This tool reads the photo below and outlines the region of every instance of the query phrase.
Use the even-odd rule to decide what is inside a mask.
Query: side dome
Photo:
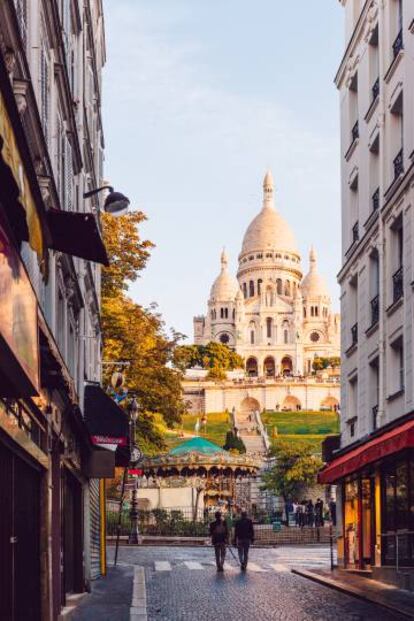
[[[235,299],[237,294],[240,289],[237,279],[228,272],[228,259],[224,249],[221,256],[221,272],[212,285],[210,293],[210,298],[219,301],[230,301]]]
[[[302,295],[304,299],[309,298],[316,298],[321,297],[330,298],[330,294],[325,279],[319,273],[317,267],[317,259],[315,250],[312,247],[309,254],[310,268],[308,273],[304,278],[301,284]]]
[[[277,250],[290,252],[299,256],[297,241],[289,225],[286,221],[274,208],[274,203],[273,198],[274,188],[273,179],[270,171],[266,173],[263,185],[264,195],[263,207],[261,211],[253,220],[249,226],[244,236],[241,253],[242,255],[254,251]]]

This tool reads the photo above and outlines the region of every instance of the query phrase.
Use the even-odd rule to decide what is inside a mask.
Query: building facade
[[[340,272],[342,329],[342,383],[340,448],[329,455],[330,463],[320,477],[323,482],[338,482],[338,497],[342,497],[342,512],[338,511],[339,519],[339,556],[347,567],[372,567],[383,576],[396,576],[395,568],[414,566],[414,450],[413,317],[413,272],[414,88],[414,3],[400,0],[369,1],[341,0],[345,10],[346,32],[346,50],[336,77],[341,103],[342,230],[342,267]]]
[[[93,403],[86,409],[84,396],[88,386],[99,386],[101,345],[99,312],[100,264],[108,262],[100,233],[99,198],[84,200],[84,192],[102,186],[103,136],[101,117],[101,70],[105,60],[105,40],[101,0],[76,1],[11,0],[0,5],[0,487],[1,522],[0,545],[2,595],[0,599],[1,619],[57,619],[71,594],[84,591],[91,579],[105,572],[104,548],[101,544],[104,522],[100,509],[104,489],[102,477],[112,475],[107,452],[96,447],[88,425],[94,419]],[[127,434],[126,423],[121,430],[114,430],[113,436]]]
[[[212,285],[207,305],[207,315],[194,318],[194,343],[206,344],[212,341],[228,345],[245,359],[246,384],[237,374],[226,383],[214,386],[205,383],[203,395],[206,411],[220,411],[227,408],[239,408],[247,395],[257,400],[259,408],[314,409],[337,406],[339,402],[338,373],[327,371],[322,377],[315,375],[313,365],[315,358],[337,358],[339,354],[340,324],[339,315],[332,310],[331,298],[325,281],[318,271],[316,252],[312,248],[309,257],[309,272],[304,276],[296,239],[287,222],[274,207],[274,185],[272,175],[268,171],[263,182],[263,207],[247,228],[238,259],[239,265],[236,278],[229,272],[227,254],[222,252],[220,273]],[[190,371],[183,386],[197,395],[197,386],[193,382],[194,372]]]

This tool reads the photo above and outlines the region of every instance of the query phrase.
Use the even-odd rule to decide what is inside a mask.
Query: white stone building
[[[392,576],[394,566],[412,566],[414,562],[414,469],[413,299],[414,103],[414,2],[398,0],[371,1],[341,0],[345,8],[346,48],[336,78],[341,105],[342,225],[342,267],[340,272],[342,329],[342,381],[340,450],[328,456],[330,463],[321,477],[324,482],[338,482],[338,497],[342,498],[344,522],[339,508],[339,540],[338,555],[348,567],[374,567],[377,574]]]
[[[325,282],[318,270],[316,252],[311,248],[309,272],[303,277],[301,258],[294,235],[288,224],[274,206],[274,188],[272,176],[269,171],[265,177],[263,186],[264,194],[262,209],[247,228],[239,257],[237,278],[229,273],[227,256],[223,250],[221,258],[221,271],[211,287],[207,315],[194,318],[194,340],[196,344],[206,344],[211,341],[221,342],[230,346],[245,359],[247,382],[250,386],[248,392],[258,403],[260,408],[273,409],[277,406],[288,409],[319,409],[325,405],[330,407],[339,403],[338,387],[334,385],[335,377],[315,377],[312,366],[315,357],[335,357],[339,355],[340,318],[331,308],[331,298]],[[246,396],[246,388],[242,378],[229,378],[228,386],[204,384],[204,404],[199,404],[207,411],[216,411],[239,406]],[[183,386],[197,395],[195,380]],[[195,375],[191,370],[187,379]]]

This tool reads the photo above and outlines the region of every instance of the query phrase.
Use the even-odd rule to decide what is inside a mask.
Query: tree
[[[275,465],[267,472],[262,476],[262,489],[267,490],[276,495],[282,496],[284,500],[295,498],[299,498],[306,488],[315,484],[317,475],[323,465],[322,460],[313,454],[311,448],[305,444],[294,444],[287,442],[280,442],[272,451],[273,456],[276,458]]]
[[[102,308],[103,358],[109,361],[126,361],[130,363],[125,372],[128,391],[138,397],[143,411],[138,418],[137,427],[137,435],[140,443],[147,453],[165,447],[163,436],[156,428],[153,413],[161,414],[167,425],[171,426],[180,421],[186,407],[182,397],[181,381],[182,375],[180,370],[172,367],[176,346],[183,336],[173,331],[167,336],[164,323],[155,305],[145,309],[127,296],[128,284],[137,279],[144,268],[149,257],[149,251],[154,245],[148,241],[141,241],[137,227],[146,217],[139,211],[116,218],[103,216],[103,234],[110,261],[110,267],[102,271]],[[117,368],[115,363],[104,367],[104,386],[109,384],[111,374]]]
[[[228,431],[226,435],[225,445],[224,443],[223,449],[229,451],[234,450],[240,453],[246,453],[246,448],[242,439],[236,436],[233,431]]]
[[[208,376],[213,379],[225,379],[227,371],[239,368],[244,368],[244,362],[242,357],[224,344],[211,342],[206,345],[186,345],[178,346],[175,352],[174,363],[177,368],[183,371],[189,368],[193,368],[198,366],[209,371]]]

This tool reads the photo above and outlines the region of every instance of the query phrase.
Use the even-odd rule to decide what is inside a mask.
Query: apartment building
[[[104,520],[102,512],[105,478],[113,473],[114,456],[96,444],[125,443],[128,430],[124,415],[100,388],[101,367],[100,290],[100,266],[108,261],[100,230],[101,193],[85,198],[84,194],[102,186],[104,141],[101,114],[101,75],[106,56],[102,0],[9,0],[0,4],[0,507],[0,581],[1,585],[0,614],[1,619],[57,619],[74,594],[83,592],[93,578],[105,572]]]
[[[339,275],[341,289],[342,345],[341,432],[340,447],[330,455],[330,462],[320,476],[322,482],[337,483],[342,512],[338,510],[338,555],[345,567],[372,568],[377,575],[393,581],[401,567],[412,568],[414,564],[414,387],[413,379],[414,243],[414,2],[410,0],[341,0],[345,10],[346,48],[335,80],[340,94],[341,122],[342,236],[342,265]]]

